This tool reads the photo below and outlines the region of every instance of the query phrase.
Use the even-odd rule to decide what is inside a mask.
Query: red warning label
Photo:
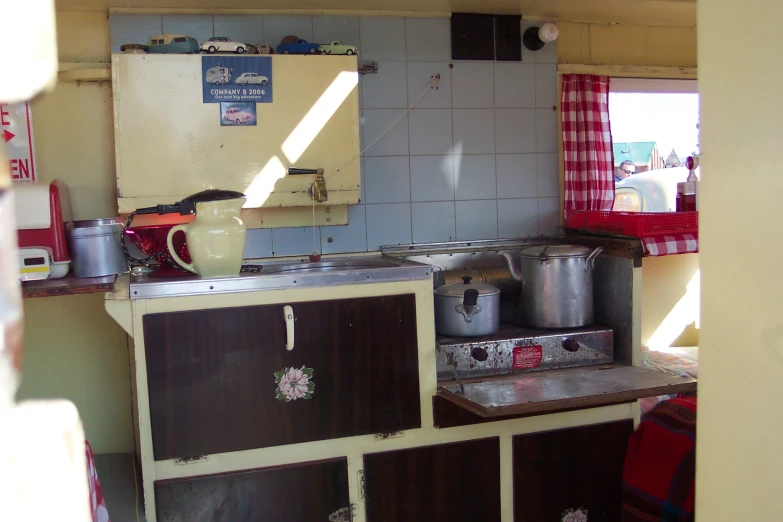
[[[542,364],[543,352],[543,346],[539,345],[534,345],[530,346],[518,346],[513,348],[513,370],[521,370],[537,368]]]

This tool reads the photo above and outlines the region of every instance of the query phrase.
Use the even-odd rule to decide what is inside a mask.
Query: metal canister
[[[122,245],[122,237],[124,226],[122,218],[115,218],[75,221],[69,232],[69,247],[73,262],[73,268],[74,274],[77,278],[98,277],[124,273],[128,268]]]
[[[483,283],[471,283],[471,277],[465,276],[462,283],[451,284],[442,286],[435,290],[435,316],[436,330],[439,335],[464,337],[489,335],[498,331],[500,322],[500,290],[494,286]]]

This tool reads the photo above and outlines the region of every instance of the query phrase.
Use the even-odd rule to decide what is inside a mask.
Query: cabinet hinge
[[[374,434],[374,440],[379,441],[394,438],[401,438],[405,435],[403,431],[397,431],[399,432],[394,432],[382,433]]]
[[[360,500],[365,500],[366,496],[366,490],[364,472],[362,469],[357,472],[358,478],[359,492]]]
[[[174,461],[175,465],[182,465],[200,463],[207,462],[208,458],[207,454],[202,456],[195,456],[179,458]]]

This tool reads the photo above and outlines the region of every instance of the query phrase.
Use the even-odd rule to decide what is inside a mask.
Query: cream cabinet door
[[[248,196],[247,208],[309,207],[314,204],[307,191],[315,179],[313,174],[288,175],[288,168],[324,169],[329,205],[358,204],[360,192],[358,78],[356,57],[330,56],[272,56],[273,103],[257,103],[257,124],[253,126],[221,126],[220,103],[202,103],[202,57],[197,55],[117,55],[112,56],[117,182],[120,213],[141,207],[173,202],[208,188],[239,190]],[[247,60],[271,57],[247,56]]]

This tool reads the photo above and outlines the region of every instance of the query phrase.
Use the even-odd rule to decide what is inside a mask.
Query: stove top
[[[438,380],[454,380],[456,375],[460,379],[504,375],[563,368],[612,363],[614,359],[613,329],[599,325],[593,325],[581,328],[548,330],[502,325],[498,332],[489,336],[466,338],[437,336],[437,347],[439,354],[437,361]]]

